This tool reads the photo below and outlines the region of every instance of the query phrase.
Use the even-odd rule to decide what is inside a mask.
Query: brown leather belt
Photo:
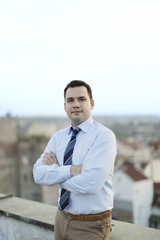
[[[113,210],[110,210],[96,214],[91,214],[85,215],[87,214],[83,215],[82,214],[78,215],[72,214],[68,212],[63,211],[63,213],[67,215],[70,219],[74,220],[87,221],[100,221],[104,219],[109,217],[111,215],[112,211]]]

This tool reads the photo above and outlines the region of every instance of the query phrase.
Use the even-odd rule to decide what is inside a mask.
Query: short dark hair
[[[81,80],[73,80],[69,83],[68,83],[64,90],[64,98],[66,98],[66,93],[68,88],[80,87],[83,86],[87,88],[87,91],[90,98],[92,101],[92,90],[90,86],[85,82]]]

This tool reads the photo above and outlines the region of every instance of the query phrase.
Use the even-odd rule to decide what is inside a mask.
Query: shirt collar
[[[77,126],[78,127],[83,131],[84,131],[86,134],[93,123],[93,120],[92,115],[91,117]],[[72,124],[70,124],[68,135],[69,133],[70,135],[71,131]]]

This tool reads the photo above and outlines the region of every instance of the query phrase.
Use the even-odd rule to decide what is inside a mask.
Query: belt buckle
[[[70,216],[67,214],[66,214],[69,219],[72,220],[71,216]]]
[[[72,219],[66,211],[63,211],[64,214],[70,219]]]
[[[74,218],[70,215],[70,214],[66,212],[67,217],[71,220]]]

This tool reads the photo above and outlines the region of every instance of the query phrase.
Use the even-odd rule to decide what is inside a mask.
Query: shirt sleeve
[[[107,132],[109,133],[103,134],[105,133],[101,134],[98,135],[89,151],[84,160],[82,169],[81,174],[72,177],[61,183],[61,187],[64,188],[69,191],[74,193],[95,194],[99,193],[107,180],[110,184],[113,175],[114,163],[117,151],[116,146],[116,141],[114,133],[111,131]]]
[[[36,162],[34,165],[33,169],[33,173],[34,181],[38,184],[49,186],[53,186],[54,185],[59,184],[67,179],[71,177],[70,170],[71,166],[70,165],[64,166],[59,166],[58,164],[48,165],[44,165],[42,161],[43,161],[43,157],[47,151],[48,154],[51,150],[52,151],[55,153],[56,156],[56,138],[57,134],[54,134],[48,143],[45,149],[45,150],[38,160]]]

